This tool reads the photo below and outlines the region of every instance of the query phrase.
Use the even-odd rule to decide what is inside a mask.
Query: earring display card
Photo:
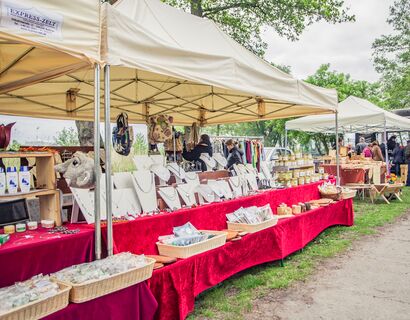
[[[194,190],[195,187],[189,184],[181,184],[177,186],[177,190],[184,202],[187,206],[192,206],[197,204],[197,203]]]
[[[173,187],[163,187],[158,190],[161,197],[165,202],[170,209],[174,210],[181,209],[181,204],[177,190]]]
[[[253,174],[249,173],[246,175],[246,179],[249,184],[250,188],[252,191],[256,191],[258,190],[258,186],[256,176]]]
[[[143,212],[147,213],[155,211],[158,209],[156,192],[155,185],[154,174],[147,170],[139,170],[132,173],[133,181],[134,188],[138,196]]]
[[[200,185],[200,180],[198,174],[195,172],[186,172],[185,181],[186,179],[187,184],[191,185],[192,187],[196,187]]]
[[[242,191],[242,187],[241,178],[238,176],[234,176],[229,178],[229,183],[232,189],[234,197],[238,197],[243,195]]]

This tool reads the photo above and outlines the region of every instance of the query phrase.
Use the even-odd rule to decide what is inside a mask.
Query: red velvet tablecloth
[[[149,281],[149,285],[159,304],[156,319],[184,319],[194,308],[195,297],[200,293],[241,271],[259,264],[284,258],[290,254],[302,248],[322,231],[332,225],[344,225],[351,226],[353,222],[353,213],[352,200],[344,200],[326,207],[317,209],[291,218],[280,220],[277,225],[253,234],[248,234],[239,241],[229,242],[222,247],[186,259],[182,259],[171,265],[165,267],[154,272],[153,276]]]
[[[227,228],[226,221],[226,214],[234,211],[238,209],[242,206],[247,207],[255,205],[262,206],[270,203],[274,212],[279,204],[284,203],[291,205],[302,201],[304,202],[321,198],[317,186],[324,182],[319,182],[287,189],[266,191],[259,194],[222,202],[209,204],[195,208],[180,210],[170,213],[165,213],[150,217],[139,218],[133,221],[122,222],[114,224],[113,228],[114,242],[114,253],[129,251],[138,254],[158,254],[156,243],[159,236],[172,234],[173,227],[182,225],[190,221],[197,229],[214,230],[221,230]],[[103,237],[107,234],[103,231]]]
[[[365,183],[366,171],[365,169],[359,168],[345,168],[341,167],[340,172],[340,185],[345,185],[349,183],[355,183],[359,184],[361,183]],[[321,166],[323,167],[325,172],[331,175],[336,176],[337,174],[337,166],[332,164],[326,164]]]
[[[71,303],[68,307],[49,316],[43,319],[50,320],[70,320],[87,319],[110,320],[149,320],[153,319],[157,307],[157,303],[146,283],[147,282],[143,282],[125,289],[101,297],[90,301],[78,304]]]
[[[94,230],[78,225],[69,225],[68,228],[73,229],[80,229],[80,232],[76,234],[48,234],[47,229],[39,228],[37,230],[11,234],[10,241],[0,247],[0,259],[1,263],[0,280],[0,287],[11,285],[18,281],[25,280],[40,273],[47,274],[55,272],[72,265],[92,261],[94,249]]]

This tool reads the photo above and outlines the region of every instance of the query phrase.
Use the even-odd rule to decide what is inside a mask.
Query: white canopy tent
[[[410,131],[410,119],[405,118],[383,109],[364,99],[350,96],[339,104],[338,112],[339,124],[339,129],[343,132],[371,133],[382,132],[386,131],[389,132]],[[318,115],[316,116],[308,116],[286,122],[286,129],[310,132],[314,132],[331,133],[335,132],[335,125],[334,116],[330,115]]]
[[[5,0],[0,0],[1,7],[0,26],[1,61],[0,70],[0,114],[62,119],[100,121],[100,89],[104,88],[105,124],[106,141],[110,141],[110,122],[121,112],[128,112],[130,123],[146,123],[148,116],[162,113],[174,115],[174,124],[189,125],[195,122],[201,125],[254,121],[298,116],[310,114],[334,113],[337,108],[337,91],[304,83],[281,71],[255,56],[227,36],[211,21],[199,18],[166,5],[157,0],[120,0],[114,7],[106,3],[101,5],[98,0],[47,1],[43,0],[29,0],[17,5]],[[112,254],[112,245],[110,148],[106,148],[106,156],[107,214],[108,250]],[[99,132],[95,130],[94,140],[96,168],[99,164]],[[104,65],[104,84],[100,83],[99,67]],[[99,212],[99,197],[96,196],[96,222]],[[97,180],[96,195],[100,186]]]

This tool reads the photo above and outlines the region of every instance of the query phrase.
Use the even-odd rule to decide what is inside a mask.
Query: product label
[[[62,39],[62,34],[63,16],[58,13],[40,8],[18,6],[18,4],[0,0],[1,8],[0,25],[7,28],[22,31],[28,32],[49,38]]]

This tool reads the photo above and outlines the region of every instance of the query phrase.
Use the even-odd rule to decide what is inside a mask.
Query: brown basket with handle
[[[47,316],[60,310],[65,308],[69,303],[69,293],[71,288],[69,285],[58,282],[59,287],[60,291],[55,295],[51,297],[34,301],[30,303],[10,310],[5,313],[0,313],[0,320],[33,320],[42,318]]]
[[[321,198],[331,199],[335,201],[337,201],[341,199],[342,195],[342,191],[340,187],[337,187],[337,192],[324,192],[321,190],[319,190],[321,195]]]
[[[95,299],[102,296],[121,290],[151,278],[155,262],[155,259],[145,257],[147,264],[144,266],[135,268],[113,275],[108,278],[96,280],[91,280],[80,284],[66,283],[72,287],[69,298],[72,303],[80,303]]]

